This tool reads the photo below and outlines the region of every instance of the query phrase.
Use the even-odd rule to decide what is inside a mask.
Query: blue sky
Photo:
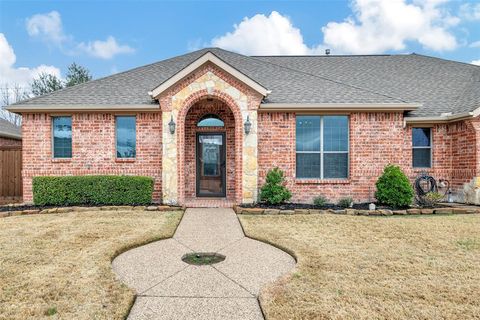
[[[26,84],[39,72],[44,71],[64,76],[67,66],[74,61],[87,67],[96,78],[191,51],[202,47],[215,45],[246,54],[323,54],[325,48],[330,48],[333,54],[405,53],[416,52],[470,63],[477,61],[480,65],[480,1],[413,0],[293,1],[107,1],[0,1],[0,82]]]

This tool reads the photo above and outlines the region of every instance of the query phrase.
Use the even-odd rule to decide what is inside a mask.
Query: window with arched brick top
[[[203,116],[202,116],[198,122],[197,123],[197,127],[224,127],[224,121],[218,116],[214,114],[207,114]]]

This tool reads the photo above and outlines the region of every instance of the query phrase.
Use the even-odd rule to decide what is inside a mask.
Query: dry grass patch
[[[94,211],[49,215],[36,215],[11,217],[0,219],[0,319],[36,319],[43,318],[66,319],[124,319],[133,301],[134,292],[116,280],[111,267],[111,260],[119,253],[130,247],[172,236],[182,216],[182,212],[106,211]]]
[[[261,302],[268,319],[480,319],[480,215],[373,217],[359,217],[328,215],[295,215],[291,216],[240,216],[241,222],[248,236],[273,243],[292,251],[298,257],[298,265],[292,274],[265,289],[261,296]]]

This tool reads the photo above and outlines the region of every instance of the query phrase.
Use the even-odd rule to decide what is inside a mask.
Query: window
[[[53,142],[53,158],[72,158],[72,118],[69,116],[63,116],[61,117],[53,117],[52,120]]]
[[[201,145],[201,154],[202,172],[203,176],[219,177],[220,173],[221,157],[221,152],[223,141],[223,135],[199,135],[199,142]]]
[[[136,120],[135,116],[116,116],[116,146],[117,158],[136,158]]]
[[[296,178],[303,178],[326,179],[333,178],[348,178],[348,165],[349,125],[347,116],[296,116]]]
[[[432,149],[431,128],[412,128],[412,144],[413,148],[412,152],[413,156],[413,168],[430,168],[432,163],[431,154]]]
[[[217,115],[211,114],[207,114],[202,117],[197,124],[197,127],[224,127],[224,123]]]

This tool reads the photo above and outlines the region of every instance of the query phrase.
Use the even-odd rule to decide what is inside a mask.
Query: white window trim
[[[320,151],[296,151],[296,140],[295,143],[295,154],[301,153],[302,154],[320,154],[320,178],[316,177],[297,177],[296,158],[295,159],[295,175],[296,179],[305,180],[319,179],[322,180],[348,180],[350,176],[350,159],[349,155],[350,151],[350,117],[346,115],[347,119],[347,151],[324,151],[324,116],[346,116],[344,115],[308,115],[298,114],[295,118],[295,124],[296,126],[296,120],[297,116],[309,116],[320,117]],[[327,178],[324,177],[324,154],[347,154],[347,177]],[[295,132],[296,137],[296,131]]]
[[[431,127],[413,127],[412,130],[412,167],[415,169],[429,169],[433,168],[433,131]],[[413,143],[413,129],[416,129],[428,129],[430,133],[430,137],[429,138],[430,142],[430,146],[426,147],[427,146],[414,146]],[[430,151],[429,156],[430,154],[430,166],[428,167],[420,167],[414,166],[414,155],[413,150],[415,150],[416,149],[429,149]]]
[[[130,160],[135,160],[137,157],[137,117],[138,116],[134,115],[124,114],[126,115],[115,115],[115,125],[114,129],[115,141],[115,158],[118,160],[125,160],[123,159]],[[117,119],[120,117],[131,117],[135,118],[135,157],[118,157],[118,149],[117,130]]]
[[[60,115],[56,116],[51,116],[51,158],[54,159],[72,159],[73,157],[73,117],[70,115]],[[54,122],[55,118],[61,118],[63,117],[67,117],[71,119],[71,146],[71,156],[69,157],[56,157],[55,154],[55,142],[54,137],[55,139],[54,133],[55,129]]]

